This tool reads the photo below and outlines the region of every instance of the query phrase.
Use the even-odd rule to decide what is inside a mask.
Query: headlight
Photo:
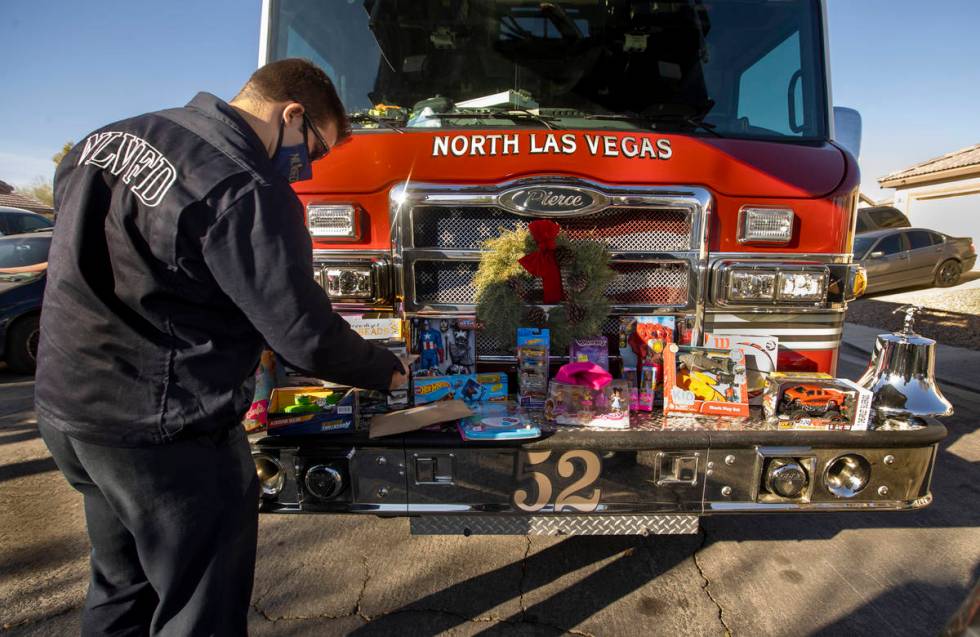
[[[743,207],[739,212],[739,223],[738,242],[743,243],[767,243],[784,244],[789,242],[792,238],[795,215],[792,209]]]
[[[821,301],[826,297],[827,272],[807,271],[779,272],[778,290],[777,299],[784,301]]]
[[[324,266],[321,272],[322,284],[331,298],[362,299],[370,299],[376,296],[374,287],[372,270],[371,266]]]
[[[360,236],[360,230],[358,220],[358,210],[355,206],[347,204],[336,205],[332,204],[309,204],[307,208],[307,219],[309,231],[312,237],[328,238],[338,240],[357,240]]]
[[[730,274],[728,284],[728,299],[737,301],[770,300],[774,298],[776,283],[776,273],[768,272],[760,272],[752,270],[733,270]]]
[[[821,303],[827,300],[829,269],[825,265],[769,262],[728,261],[717,265],[713,277],[714,300],[721,305],[764,305]]]

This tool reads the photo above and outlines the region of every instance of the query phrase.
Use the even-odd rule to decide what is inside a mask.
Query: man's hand
[[[393,390],[402,387],[409,381],[408,372],[412,363],[419,358],[418,355],[409,355],[407,356],[399,356],[399,360],[403,367],[406,373],[402,373],[397,370],[393,372],[389,389]]]

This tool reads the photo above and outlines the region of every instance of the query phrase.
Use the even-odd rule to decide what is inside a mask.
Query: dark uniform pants
[[[44,440],[69,483],[83,495],[88,531],[91,542],[91,579],[82,619],[82,635],[245,635],[253,580],[256,547],[259,486],[249,448],[241,427],[234,427],[220,435],[187,439],[153,447],[119,448],[85,443],[62,433],[39,417],[39,427]]]

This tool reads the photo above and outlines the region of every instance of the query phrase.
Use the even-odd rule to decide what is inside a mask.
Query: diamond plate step
[[[554,536],[573,535],[647,535],[696,534],[699,528],[699,517],[695,515],[569,515],[547,516],[518,516],[457,515],[453,516],[427,516],[411,518],[411,534],[416,535],[546,535]]]

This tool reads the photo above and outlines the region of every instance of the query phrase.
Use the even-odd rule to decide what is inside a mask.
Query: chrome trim
[[[262,0],[260,12],[260,27],[258,51],[258,67],[263,66],[269,62],[269,55],[272,29],[270,28],[271,16],[275,0]]]
[[[626,305],[614,306],[614,312],[631,313],[659,311],[695,311],[695,336],[699,335],[705,300],[704,274],[707,270],[707,221],[711,211],[712,197],[708,191],[699,187],[632,185],[607,185],[588,180],[558,175],[542,175],[489,185],[455,185],[402,182],[395,185],[389,193],[389,214],[391,225],[392,259],[396,298],[403,300],[410,312],[434,312],[472,314],[476,305],[416,304],[412,266],[417,260],[478,260],[481,250],[452,250],[413,249],[411,210],[418,205],[441,206],[461,205],[495,207],[513,210],[500,202],[504,195],[518,189],[536,186],[552,186],[558,188],[583,188],[606,197],[608,205],[590,212],[575,211],[572,215],[585,216],[615,207],[684,210],[688,212],[690,221],[689,251],[662,253],[637,253],[612,252],[611,259],[616,262],[630,262],[685,261],[688,268],[688,299],[686,304],[670,306],[660,305],[646,306]]]
[[[872,502],[812,502],[806,503],[788,502],[772,503],[750,502],[704,502],[703,515],[709,515],[719,513],[766,513],[814,511],[880,510],[909,511],[921,509],[931,504],[933,497],[930,493],[914,500],[899,500]]]
[[[499,194],[496,198],[502,208],[518,215],[534,217],[538,216],[559,218],[570,216],[587,216],[609,207],[611,203],[609,197],[600,191],[589,188],[585,188],[578,186],[553,186],[566,191],[570,190],[579,194],[583,194],[591,198],[591,203],[576,209],[566,210],[536,210],[517,203],[514,199],[521,194],[536,188],[543,189],[550,186],[542,184],[542,185],[521,186],[507,190]]]
[[[786,261],[826,263],[844,264],[852,262],[853,253],[795,253],[773,252],[711,252],[711,261],[731,259],[744,260],[765,260]]]

